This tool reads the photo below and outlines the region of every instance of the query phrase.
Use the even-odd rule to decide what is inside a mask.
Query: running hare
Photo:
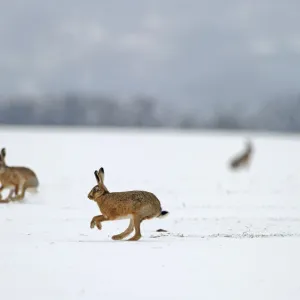
[[[0,202],[7,202],[15,200],[21,200],[24,198],[26,190],[30,189],[31,191],[36,190],[39,185],[39,182],[35,173],[30,169],[26,167],[18,166],[7,166],[5,159],[6,155],[6,149],[2,148],[0,155],[0,181],[1,183],[0,192],[6,188],[15,188],[10,190],[10,192],[7,198]],[[15,193],[15,197],[12,197],[13,193]],[[21,193],[19,196],[18,194],[21,189]],[[0,201],[1,199],[1,193],[0,195]]]
[[[101,222],[125,219],[131,219],[128,228],[123,232],[112,237],[113,240],[120,240],[125,238],[135,230],[135,235],[128,241],[136,241],[141,238],[140,223],[147,219],[151,219],[156,217],[160,218],[166,216],[169,212],[162,210],[160,202],[156,196],[150,192],[142,191],[109,192],[104,183],[104,169],[101,167],[98,172],[93,171],[97,181],[97,185],[92,188],[88,195],[89,200],[93,200],[97,203],[102,215],[95,216],[91,221],[90,226],[92,229],[96,225],[100,231],[102,227]]]
[[[246,148],[244,152],[244,153],[241,154],[232,159],[230,163],[230,168],[232,169],[236,169],[247,166],[248,168],[249,166],[250,160],[253,155],[253,148],[252,143],[248,140],[246,143]]]

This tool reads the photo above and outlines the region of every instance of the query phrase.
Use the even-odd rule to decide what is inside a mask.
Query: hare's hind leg
[[[90,224],[90,228],[94,228],[95,226],[95,224],[100,231],[102,228],[101,222],[108,221],[108,220],[105,216],[101,215],[97,215],[99,216],[94,216],[91,221]]]
[[[141,216],[135,215],[133,218],[135,231],[135,235],[131,238],[127,240],[130,241],[136,241],[140,239],[141,237],[140,225],[142,221],[143,220],[139,217]]]
[[[9,196],[11,201],[18,201],[23,200],[25,195],[26,187],[24,184],[21,189],[21,193],[20,195],[18,194],[19,190],[19,186],[17,186],[16,185],[15,190],[11,190],[11,192]],[[12,193],[15,192],[15,197],[12,197]]]
[[[133,232],[134,228],[134,221],[132,217],[131,216],[130,221],[128,228],[123,232],[117,235],[112,236],[112,239],[115,240],[120,240],[126,238],[129,234]]]

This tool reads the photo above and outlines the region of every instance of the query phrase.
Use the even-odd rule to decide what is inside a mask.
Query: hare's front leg
[[[0,194],[0,202],[3,203],[7,203],[11,201],[12,199],[12,195],[14,191],[15,190],[10,190],[9,195],[4,199],[2,199],[2,194]]]
[[[2,199],[2,195],[0,192],[0,203],[9,203],[10,201],[10,200],[6,198],[7,199]]]
[[[95,224],[100,231],[102,228],[101,222],[108,221],[108,220],[105,216],[101,215],[97,215],[99,216],[94,216],[91,221],[90,224],[90,228],[94,228]]]
[[[15,190],[11,189],[8,195],[5,199],[2,200],[2,194],[0,194],[0,199],[2,203],[7,203],[13,200],[12,196],[14,192],[14,191]]]

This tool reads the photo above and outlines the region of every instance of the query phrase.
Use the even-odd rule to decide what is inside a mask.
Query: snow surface
[[[33,129],[29,128],[17,129],[1,127],[0,132],[1,147],[7,148],[7,163],[11,165],[25,165],[35,169],[41,184],[38,194],[27,194],[24,203],[0,204],[0,299],[56,300],[83,299],[219,299],[224,300],[245,299],[283,299],[287,300],[300,299],[300,141],[299,136],[278,136],[241,133],[237,134],[200,132],[144,131],[109,130]],[[102,231],[88,228],[91,218],[99,213],[96,204],[87,198],[88,192],[96,183],[92,172],[103,165],[106,173],[105,183],[111,191],[142,189],[154,192],[161,200],[163,208],[171,212],[167,218],[142,222],[142,239],[137,242],[113,241],[111,236],[125,229],[129,221],[125,220],[104,223]],[[244,137],[253,137],[255,149],[253,163],[248,171],[230,172],[227,166],[229,158],[243,149]],[[155,232],[159,228],[166,229],[167,233]]]

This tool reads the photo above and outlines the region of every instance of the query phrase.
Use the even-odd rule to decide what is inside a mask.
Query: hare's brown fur
[[[39,184],[36,174],[30,169],[26,167],[20,166],[7,166],[5,159],[6,155],[6,151],[3,147],[0,154],[0,181],[1,183],[0,192],[5,188],[10,188],[15,187],[10,192],[7,198],[0,202],[7,202],[17,200],[22,200],[25,195],[25,191],[29,188],[37,188]],[[13,193],[15,193],[15,197],[12,197]],[[18,194],[21,189],[21,193],[19,196]],[[0,195],[0,201],[1,199],[1,193]]]
[[[27,188],[36,188],[39,186],[39,182],[37,176],[34,171],[27,167],[19,166],[12,166],[11,168],[17,171],[22,175],[25,180],[25,181]]]
[[[128,228],[123,232],[111,238],[115,240],[123,239],[135,230],[135,235],[129,240],[134,241],[139,240],[141,236],[140,226],[141,222],[147,219],[151,219],[157,217],[162,217],[168,214],[168,211],[162,211],[160,202],[154,194],[149,192],[136,190],[137,191],[114,192],[110,193],[105,186],[103,182],[104,176],[104,169],[100,167],[100,170],[94,172],[98,184],[88,193],[88,198],[96,202],[102,214],[103,215],[96,216],[91,220],[90,227],[94,228],[95,225],[100,230],[102,227],[100,222],[124,219],[131,219]]]
[[[251,142],[249,140],[246,144],[246,148],[245,151],[241,154],[232,159],[230,163],[230,168],[232,169],[236,169],[240,168],[244,166],[249,166],[250,160],[253,154],[253,147]]]

